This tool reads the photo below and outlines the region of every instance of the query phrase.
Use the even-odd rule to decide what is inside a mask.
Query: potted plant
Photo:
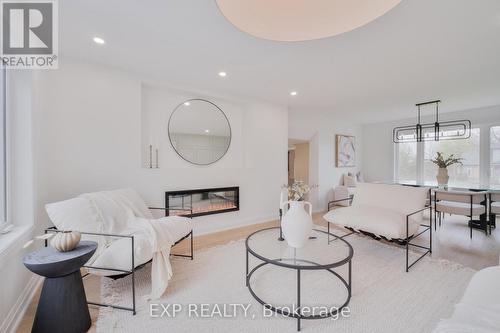
[[[438,173],[436,177],[439,187],[447,187],[449,179],[447,166],[448,167],[455,164],[462,164],[463,158],[456,158],[453,153],[447,158],[444,157],[443,153],[438,152],[435,158],[430,161],[437,165],[439,169],[438,168]]]
[[[282,227],[283,233],[290,247],[300,248],[304,246],[311,233],[313,224],[312,219],[312,208],[311,203],[305,201],[305,197],[310,191],[311,187],[302,181],[297,181],[289,186],[285,186],[288,191],[288,201],[283,203],[281,208],[283,209],[288,206],[290,207],[283,217],[282,222]],[[305,206],[308,205],[308,209],[306,213]]]

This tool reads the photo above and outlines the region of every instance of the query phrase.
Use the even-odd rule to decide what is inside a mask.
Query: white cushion
[[[472,203],[479,204],[487,199],[487,192],[483,191],[475,192],[477,191],[468,191],[446,190],[437,189],[433,191],[435,192],[436,200],[447,201],[459,202],[471,204],[470,203],[472,199]]]
[[[436,211],[458,215],[470,216],[470,211],[471,204],[469,203],[454,202],[448,201],[439,201],[436,205]],[[472,204],[472,216],[478,216],[483,214],[486,212],[486,208],[484,205],[476,204]]]
[[[54,203],[46,204],[45,207],[48,215],[54,225],[60,230],[70,230],[84,232],[102,232],[103,221],[96,207],[91,204],[87,199],[79,197]]]
[[[500,325],[500,288],[498,287],[500,283],[500,266],[495,266],[484,269],[476,273],[471,280],[460,302],[456,304],[453,315],[448,319],[442,320],[433,332],[435,333],[448,332],[461,332],[465,333],[472,332],[498,332]]]
[[[356,180],[355,176],[345,175],[343,177],[343,185],[349,187],[355,187],[356,185]]]
[[[102,267],[126,270],[130,270],[131,266],[131,242],[130,238],[116,238],[109,246],[104,249],[92,264],[95,267]],[[153,251],[151,239],[151,235],[145,230],[130,229],[123,232],[123,234],[133,234],[134,238],[135,255],[134,260],[135,267],[139,266],[151,260],[153,255]],[[163,222],[161,225],[171,234],[175,242],[187,235],[192,229],[192,221],[188,218],[176,216],[164,217],[157,220]],[[92,270],[93,274],[109,276],[122,274],[124,273],[111,271]]]
[[[365,183],[358,183],[356,193],[353,202],[353,206],[366,206],[377,207],[399,212],[405,215],[413,212],[425,207],[425,204],[428,193],[428,189],[424,187],[415,187],[396,185]]]
[[[356,187],[348,187],[347,189],[349,196],[354,196],[354,195],[356,192]]]
[[[356,230],[360,230],[374,234],[378,236],[383,236],[389,239],[406,239],[406,215],[398,212],[378,207],[364,206],[348,207],[335,209],[327,213],[323,218],[329,222],[343,226],[351,227]],[[409,229],[409,236],[415,234],[419,228],[420,223],[419,214],[410,218]]]
[[[500,214],[500,202],[493,202],[491,205],[491,212],[494,214]]]
[[[96,209],[100,215],[100,217],[103,222],[102,232],[105,233],[119,234],[127,228],[128,221],[133,215],[132,210],[126,206],[117,202],[106,192],[96,192],[92,193],[81,194],[79,198],[83,198],[89,201]]]
[[[107,247],[102,250],[97,258],[91,263],[93,267],[109,268],[125,270],[131,270],[131,254],[132,256],[131,242],[131,238],[115,238]],[[153,255],[151,238],[150,234],[144,231],[140,232],[135,231],[133,235],[135,252],[134,261],[135,267],[139,266],[151,260]],[[107,271],[97,270],[91,270],[93,274],[109,276],[114,275],[125,274],[122,272]]]
[[[332,198],[337,202],[333,203],[337,206],[344,206],[346,207],[350,205],[350,200],[341,201],[337,201],[335,200],[340,200],[345,199],[350,197],[350,192],[348,187],[341,185],[343,186],[339,186],[335,187],[334,192],[334,198]]]
[[[500,265],[483,269],[476,273],[471,280],[461,301],[463,303],[467,303],[471,305],[480,306],[491,304],[495,304],[500,307]]]
[[[357,182],[364,182],[364,177],[362,173],[360,172],[359,171],[356,175],[356,178]]]
[[[115,200],[131,208],[135,216],[144,218],[148,219],[152,219],[154,218],[151,212],[144,201],[140,196],[134,189],[130,188],[121,189],[109,191],[105,191],[105,193],[111,196]]]

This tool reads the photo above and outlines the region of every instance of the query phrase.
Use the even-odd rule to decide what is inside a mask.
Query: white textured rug
[[[151,303],[178,304],[182,309],[174,318],[166,316],[154,318],[150,317],[150,303],[144,299],[150,290],[149,265],[136,272],[137,304],[137,313],[134,317],[130,312],[106,308],[100,310],[96,332],[296,332],[296,319],[279,317],[275,318],[264,317],[261,305],[253,299],[245,285],[245,240],[241,240],[195,253],[195,261],[175,257],[172,261],[174,273],[166,294],[161,300]],[[406,274],[404,270],[405,251],[401,248],[381,243],[366,237],[351,235],[347,239],[354,248],[353,267],[353,287],[349,318],[310,320],[302,320],[302,332],[430,332],[441,318],[449,317],[455,304],[461,297],[475,270],[451,262],[425,257]],[[256,291],[265,301],[291,305],[295,299],[295,271],[273,267],[268,265],[255,273],[252,279]],[[332,306],[339,305],[346,294],[332,274],[302,271],[302,304],[310,305],[321,304]],[[101,293],[104,301],[127,305],[131,304],[130,277],[115,281],[104,278]],[[217,315],[213,318],[197,318],[195,314],[202,315],[201,306],[209,303],[209,312],[213,312],[217,303],[221,311],[224,304],[242,304],[249,307],[246,318],[243,310],[239,308],[235,317],[223,318]],[[226,315],[233,316],[231,305],[226,305]],[[189,314],[189,303],[196,304],[191,310]],[[154,314],[161,314],[161,306]],[[252,260],[252,267],[258,261]],[[172,315],[172,306],[168,311]]]

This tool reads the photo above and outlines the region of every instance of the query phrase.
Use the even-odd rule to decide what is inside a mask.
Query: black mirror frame
[[[179,157],[180,157],[185,161],[191,164],[201,166],[206,166],[211,165],[217,162],[223,158],[227,153],[231,145],[232,137],[232,129],[228,118],[222,109],[212,102],[204,99],[198,98],[189,99],[184,101],[176,106],[170,115],[168,123],[167,132],[169,138],[170,144]],[[178,109],[186,103],[193,101],[200,101],[205,102],[210,104],[219,110],[224,117],[228,125],[229,131],[229,141],[226,149],[222,155],[217,159],[209,163],[197,163],[189,160],[180,154],[177,150],[173,144],[171,135],[170,131],[171,121],[173,116]]]

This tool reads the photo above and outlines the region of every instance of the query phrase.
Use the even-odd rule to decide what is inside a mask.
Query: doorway
[[[295,181],[302,181],[307,184],[309,184],[309,142],[304,140],[289,139],[288,146],[288,184],[291,185]]]

